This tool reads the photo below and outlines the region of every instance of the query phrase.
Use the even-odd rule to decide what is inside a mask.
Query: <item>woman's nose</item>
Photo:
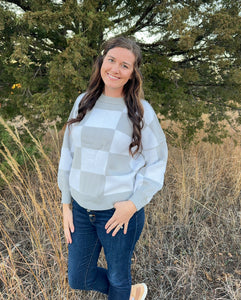
[[[118,64],[113,64],[111,70],[113,71],[111,72],[118,73],[119,73],[119,68]]]

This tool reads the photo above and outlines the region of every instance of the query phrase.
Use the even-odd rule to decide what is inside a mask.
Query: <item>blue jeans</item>
[[[100,211],[87,210],[79,206],[77,202],[73,200],[73,219],[75,230],[72,234],[72,244],[68,244],[68,275],[70,287],[74,289],[89,290],[94,290],[108,295],[108,300],[129,300],[131,288],[131,259],[135,245],[139,238],[143,229],[145,216],[143,208],[135,213],[130,220],[128,226],[127,234],[123,234],[123,229],[120,229],[114,238],[111,231],[108,235],[105,229],[105,224],[112,216],[115,210],[114,208],[112,209]],[[108,268],[106,269],[97,266],[99,255],[103,246]]]

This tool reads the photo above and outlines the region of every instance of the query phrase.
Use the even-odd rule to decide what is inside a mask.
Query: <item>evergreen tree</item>
[[[10,119],[18,114],[22,114],[31,121],[32,126],[36,128],[46,120],[55,120],[59,115],[62,119],[61,126],[65,121],[77,95],[85,90],[91,71],[91,66],[99,53],[102,42],[111,35],[135,36],[143,51],[143,68],[145,97],[163,117],[177,122],[183,129],[185,140],[190,141],[198,130],[204,128],[207,140],[217,142],[226,135],[223,119],[233,125],[240,124],[241,100],[241,71],[240,66],[241,48],[241,16],[240,1],[231,0],[209,1],[139,0],[112,1],[104,0],[61,1],[47,0],[0,1],[0,67],[1,113],[4,117]],[[19,15],[9,5],[14,5],[23,12]],[[208,122],[203,120],[204,113],[208,118]]]

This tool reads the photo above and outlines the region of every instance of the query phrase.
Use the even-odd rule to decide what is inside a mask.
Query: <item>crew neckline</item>
[[[102,93],[100,97],[99,96],[99,100],[103,101],[102,102],[114,104],[125,104],[124,98],[122,97],[113,97],[107,96]]]

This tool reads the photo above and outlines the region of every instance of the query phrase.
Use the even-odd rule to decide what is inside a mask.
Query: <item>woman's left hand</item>
[[[114,204],[115,211],[113,215],[108,221],[105,226],[105,227],[107,234],[112,230],[114,229],[112,236],[115,236],[121,227],[122,226],[124,225],[124,234],[126,234],[127,233],[128,225],[130,219],[134,214],[137,210],[136,207],[132,201],[128,200],[127,201],[123,201],[117,202]]]

